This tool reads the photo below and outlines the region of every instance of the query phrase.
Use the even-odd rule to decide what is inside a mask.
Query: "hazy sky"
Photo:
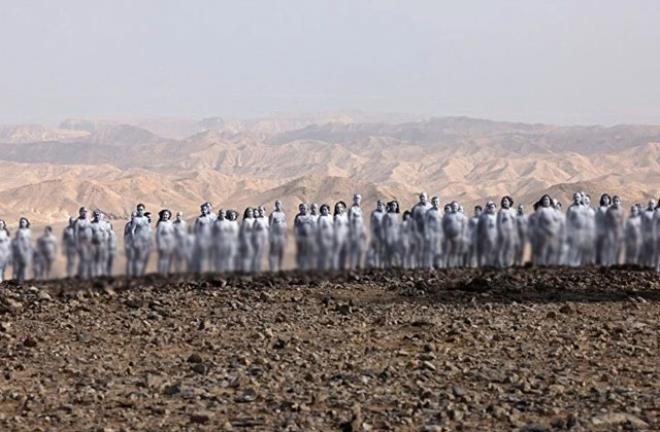
[[[253,117],[278,112],[325,112],[347,110],[411,113],[426,115],[469,115],[496,119],[564,123],[660,123],[660,1],[602,0],[503,1],[269,0],[257,1],[133,0],[0,0],[0,123],[55,121],[68,117],[189,116]]]

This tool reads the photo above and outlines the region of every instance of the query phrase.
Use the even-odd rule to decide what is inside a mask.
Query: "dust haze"
[[[25,214],[37,223],[61,223],[81,205],[100,208],[114,218],[125,218],[136,201],[144,201],[153,211],[166,206],[192,217],[202,201],[211,200],[217,208],[262,205],[281,197],[291,212],[299,201],[331,202],[361,190],[368,202],[380,197],[395,197],[407,205],[421,189],[469,205],[507,193],[526,204],[545,191],[566,200],[572,190],[621,193],[628,204],[657,195],[660,128],[641,124],[660,124],[660,87],[655,85],[660,67],[660,58],[651,54],[660,38],[660,7],[654,2],[465,2],[405,2],[289,1],[276,6],[269,2],[227,2],[121,1],[103,4],[78,1],[6,3],[0,16],[0,47],[4,59],[0,74],[0,214],[10,222]]]
[[[573,190],[620,193],[627,205],[657,195],[660,131],[660,119],[659,56],[651,55],[660,36],[660,6],[654,2],[465,2],[405,2],[289,1],[276,6],[269,2],[160,1],[96,3],[80,1],[44,2],[5,3],[0,18],[0,47],[4,59],[0,74],[0,215],[11,223],[24,214],[37,224],[62,223],[81,205],[100,208],[113,218],[125,218],[137,201],[144,201],[154,212],[165,206],[193,217],[202,201],[211,200],[217,208],[267,204],[280,197],[292,212],[300,201],[331,202],[361,191],[368,202],[393,196],[407,206],[422,189],[445,200],[457,199],[467,206],[508,193],[526,205],[547,191],[565,201]]]
[[[28,2],[0,1],[0,49],[3,61],[0,76],[0,123],[58,123],[66,118],[207,117],[267,117],[274,113],[342,112],[350,110],[411,113],[423,116],[462,116],[537,123],[582,124],[660,123],[660,58],[655,55],[660,34],[660,3],[652,1],[500,1],[411,1],[291,0],[275,3],[263,0],[240,2],[201,0],[186,2],[163,0],[92,2],[82,0],[44,1]]]

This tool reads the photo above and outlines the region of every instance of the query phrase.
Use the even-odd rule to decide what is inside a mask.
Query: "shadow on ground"
[[[288,271],[277,273],[245,274],[236,273],[230,274],[205,273],[201,274],[182,274],[166,276],[151,274],[138,278],[115,277],[84,280],[73,278],[26,282],[6,281],[0,287],[19,293],[32,287],[38,287],[56,297],[68,297],[80,291],[111,290],[118,292],[128,290],[138,290],[146,286],[159,290],[221,289],[227,286],[249,290],[277,290],[283,288],[299,287],[313,290],[320,287],[326,288],[341,285],[380,287],[389,293],[385,301],[482,304],[487,303],[558,303],[569,302],[584,303],[617,302],[631,300],[645,302],[660,302],[660,278],[657,272],[629,266],[621,266],[607,269],[597,267],[575,268],[558,267],[538,268],[527,267],[504,269],[489,268],[483,269],[384,270],[374,269],[351,272],[306,272]]]

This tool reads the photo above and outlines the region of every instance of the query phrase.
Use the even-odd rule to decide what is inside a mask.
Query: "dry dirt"
[[[630,269],[524,269],[505,270],[461,270],[386,272],[375,271],[337,275],[287,274],[223,277],[218,275],[103,279],[94,281],[66,280],[0,284],[0,431],[12,431],[329,430],[357,431],[380,430],[526,430],[660,430],[660,279],[656,273]]]

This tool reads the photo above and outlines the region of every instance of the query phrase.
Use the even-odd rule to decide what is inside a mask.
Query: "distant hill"
[[[24,213],[38,222],[62,222],[81,205],[97,206],[115,217],[126,217],[137,201],[144,201],[153,211],[165,206],[191,215],[197,212],[199,203],[210,199],[217,208],[267,204],[269,209],[275,199],[282,199],[292,215],[300,200],[331,203],[339,199],[349,200],[354,192],[361,191],[369,208],[377,198],[400,200],[405,207],[412,204],[420,190],[441,197],[442,203],[456,198],[466,207],[510,193],[520,203],[530,204],[545,191],[567,202],[575,189],[585,189],[594,196],[606,191],[623,195],[626,205],[658,195],[660,187],[660,126],[560,126],[503,122],[461,117],[434,118],[416,121],[392,122],[358,113],[354,115],[330,115],[233,121],[217,117],[200,120],[163,119],[114,122],[68,119],[55,129],[40,125],[0,126],[0,217],[11,223]]]

